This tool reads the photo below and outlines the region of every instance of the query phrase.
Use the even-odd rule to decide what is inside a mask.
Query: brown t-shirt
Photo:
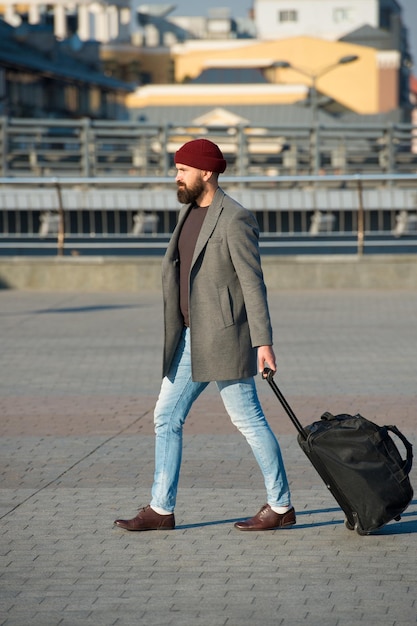
[[[190,322],[189,317],[189,275],[196,242],[206,215],[208,207],[204,207],[194,206],[190,211],[182,227],[178,243],[178,248],[180,267],[180,307],[184,320],[184,324],[188,327]]]

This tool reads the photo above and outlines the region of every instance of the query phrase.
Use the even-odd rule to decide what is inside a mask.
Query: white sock
[[[171,512],[159,507],[151,506],[152,510],[156,512],[157,514],[162,515],[171,515]]]
[[[291,505],[287,505],[289,506],[271,506],[271,509],[276,513],[281,515],[289,511],[291,507]]]

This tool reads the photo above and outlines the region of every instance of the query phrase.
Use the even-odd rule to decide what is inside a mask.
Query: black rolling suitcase
[[[380,528],[392,520],[398,521],[412,499],[413,491],[409,478],[413,457],[411,444],[395,426],[379,426],[359,415],[354,416],[343,414],[335,416],[327,412],[322,415],[321,420],[303,427],[280,391],[273,378],[273,371],[266,369],[263,374],[296,428],[298,432],[298,443],[319,474],[346,516],[345,525],[350,530],[355,529],[359,535],[366,535]],[[389,433],[396,435],[404,444],[406,451],[406,457],[404,461]]]

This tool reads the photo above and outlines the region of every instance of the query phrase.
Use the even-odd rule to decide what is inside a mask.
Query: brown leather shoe
[[[265,504],[255,516],[247,520],[238,522],[234,524],[235,528],[244,531],[253,531],[270,530],[287,527],[296,524],[296,517],[294,508],[292,506],[285,514],[278,514],[272,510],[269,504]]]
[[[129,520],[125,520],[121,519],[115,520],[114,524],[121,528],[131,531],[163,530],[171,530],[175,528],[175,518],[173,513],[168,515],[161,515],[156,513],[149,505],[142,509],[141,509],[135,517]]]

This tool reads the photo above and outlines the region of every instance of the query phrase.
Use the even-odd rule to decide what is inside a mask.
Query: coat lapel
[[[215,228],[223,207],[224,192],[219,187],[215,194],[212,202],[208,210],[198,237],[195,248],[191,267],[193,266],[201,252],[207,243],[208,240],[211,236]]]
[[[188,215],[192,205],[188,205],[183,207],[180,212],[177,224],[173,232],[167,248],[167,253],[169,257],[173,260],[178,259],[178,242],[182,227]]]

